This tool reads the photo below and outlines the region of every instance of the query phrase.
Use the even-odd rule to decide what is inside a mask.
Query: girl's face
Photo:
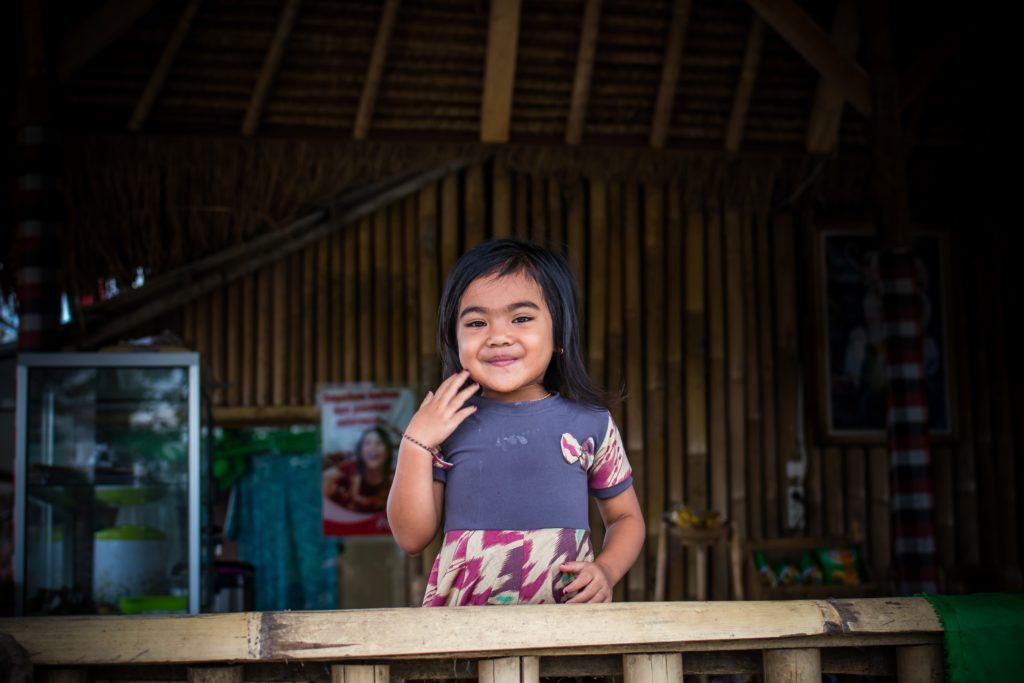
[[[480,384],[486,398],[506,402],[527,401],[544,397],[547,393],[543,386],[543,379],[554,352],[552,319],[539,285],[524,272],[509,275],[479,278],[469,285],[460,299],[457,326],[457,338],[460,362],[463,368],[469,371],[472,380]]]
[[[375,468],[379,468],[384,466],[388,458],[387,445],[377,431],[370,431],[364,435],[360,445],[360,456],[367,467]]]

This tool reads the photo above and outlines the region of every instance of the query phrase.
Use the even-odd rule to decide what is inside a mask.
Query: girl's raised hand
[[[596,562],[582,562],[572,561],[559,565],[559,570],[564,573],[571,572],[576,576],[563,590],[565,594],[576,593],[566,603],[611,602],[613,597],[613,586],[608,574],[604,568]]]
[[[435,448],[448,438],[463,421],[476,410],[476,406],[464,404],[480,387],[474,382],[464,388],[460,389],[470,375],[466,369],[450,376],[442,382],[434,392],[428,392],[421,405],[404,432],[412,439],[428,447]]]

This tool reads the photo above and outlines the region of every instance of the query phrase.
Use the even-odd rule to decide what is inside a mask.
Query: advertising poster
[[[401,435],[414,413],[413,394],[409,388],[379,387],[368,383],[327,385],[320,388],[318,398],[321,413],[323,518],[323,534],[329,536],[390,535],[385,509]]]

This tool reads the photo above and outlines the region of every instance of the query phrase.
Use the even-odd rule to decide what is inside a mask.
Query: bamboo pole
[[[360,298],[359,282],[360,236],[360,228],[358,223],[349,226],[343,233],[344,243],[344,307],[342,311],[345,320],[344,335],[344,381],[353,382],[363,378],[359,376],[360,360],[359,350],[360,332],[359,304]]]
[[[572,185],[568,199],[567,214],[567,236],[568,244],[567,259],[579,282],[579,300],[578,304],[580,311],[588,311],[588,299],[584,267],[585,247],[585,232],[586,228],[584,214],[585,210],[586,194],[583,182],[578,180]]]
[[[762,452],[763,424],[760,401],[759,349],[765,342],[757,320],[755,285],[757,277],[754,252],[754,225],[752,213],[748,211],[742,215],[741,230],[743,321],[745,343],[745,392],[747,455],[747,485],[750,523],[746,534],[749,539],[760,539],[764,537],[764,464]]]
[[[277,358],[273,354],[273,337],[276,333],[276,329],[273,324],[274,316],[274,300],[272,283],[275,277],[274,269],[269,267],[253,274],[257,281],[257,295],[256,322],[258,333],[256,348],[256,364],[254,370],[256,374],[256,405],[265,406],[271,403],[272,389],[272,360]]]
[[[607,282],[602,274],[608,271],[608,251],[600,245],[606,244],[608,232],[607,195],[607,187],[603,181],[593,180],[590,185],[590,207],[589,236],[592,247],[586,275],[587,279],[586,285],[588,304],[587,358],[590,377],[600,386],[605,384],[605,346]]]
[[[665,511],[666,473],[665,423],[665,338],[664,321],[665,317],[664,236],[664,188],[647,184],[643,187],[644,211],[642,268],[645,293],[643,300],[644,321],[642,330],[645,338],[644,426],[646,483],[646,520],[659,520]]]
[[[316,327],[320,324],[316,317],[317,308],[315,304],[316,286],[316,258],[313,245],[304,250],[302,260],[302,304],[300,308],[302,319],[302,344],[300,354],[302,358],[302,382],[299,403],[310,403],[315,401],[314,390],[314,374],[317,345],[315,333]]]
[[[758,216],[755,226],[755,245],[758,268],[757,301],[758,323],[760,327],[759,364],[760,375],[764,462],[763,471],[765,495],[764,514],[765,537],[778,538],[783,530],[779,523],[780,509],[780,500],[785,500],[785,490],[780,491],[780,479],[777,436],[776,412],[775,340],[773,323],[772,270],[768,217],[762,214]]]
[[[241,365],[239,381],[241,382],[241,405],[249,406],[255,404],[255,393],[254,389],[257,374],[266,368],[257,368],[255,359],[257,344],[262,343],[257,335],[257,329],[258,314],[256,294],[258,277],[255,273],[243,277],[241,303],[241,317],[242,321],[241,340]]]
[[[520,0],[495,0],[491,4],[488,35],[480,129],[481,141],[485,143],[503,143],[508,141],[511,118],[520,22]]]
[[[867,519],[866,502],[866,462],[864,449],[859,447],[850,447],[844,451],[846,504],[845,508],[846,518],[845,530],[848,535],[863,541],[866,530]]]
[[[842,452],[838,447],[825,447],[823,457],[823,480],[822,489],[825,497],[824,508],[826,523],[826,532],[831,536],[843,536],[846,532],[844,513],[846,496],[846,489],[843,478],[844,460]]]
[[[665,282],[667,298],[666,311],[666,447],[664,451],[667,459],[667,506],[685,502],[685,465],[688,445],[686,423],[688,419],[686,395],[686,376],[684,372],[684,325],[688,322],[685,303],[686,295],[684,283],[685,261],[684,249],[685,233],[680,193],[670,184],[666,193],[668,219],[665,226],[666,275]],[[678,600],[684,598],[683,573],[683,561],[669,562],[667,582],[669,599]]]
[[[391,206],[388,211],[388,222],[390,237],[389,262],[390,272],[390,304],[391,356],[389,382],[396,384],[403,384],[405,379],[403,354],[410,325],[410,321],[403,316],[406,295],[405,290],[406,285],[403,265],[405,249],[404,240],[402,206]]]
[[[503,658],[480,660],[478,664],[478,674],[480,683],[539,683],[539,657],[507,657]]]
[[[727,152],[737,152],[740,147],[755,84],[764,40],[765,27],[764,22],[755,14],[749,27],[745,50],[726,129],[724,146]]]
[[[419,385],[433,390],[441,381],[437,360],[435,311],[437,311],[439,298],[438,257],[438,241],[437,186],[426,186],[419,194],[419,253],[418,266],[420,282],[420,343],[421,373]]]
[[[465,233],[467,250],[472,247],[484,241],[486,224],[486,200],[484,170],[482,164],[474,164],[467,169],[465,184]]]
[[[211,368],[216,387],[213,392],[213,403],[222,405],[225,401],[225,393],[223,386],[226,381],[224,318],[224,299],[225,291],[222,287],[213,291],[209,297],[209,344],[207,348],[207,361]]]
[[[725,287],[727,330],[728,411],[729,439],[729,517],[741,535],[747,538],[748,530],[748,505],[745,475],[748,438],[745,417],[745,365],[744,361],[745,337],[748,331],[744,329],[742,279],[742,234],[741,217],[738,210],[727,207],[724,211],[725,253]]]
[[[288,352],[287,336],[288,281],[288,260],[283,260],[276,263],[274,267],[274,272],[272,316],[273,341],[272,348],[273,357],[272,378],[272,404],[278,406],[286,404],[287,386],[286,388]]]
[[[459,173],[451,173],[441,181],[441,269],[440,273],[443,279],[450,272],[459,254],[459,226],[460,220],[459,197]]]
[[[369,216],[360,221],[358,233],[358,317],[358,381],[365,381],[375,379],[376,368],[375,363],[376,351],[373,344],[374,330],[373,326],[375,297],[373,289],[374,279],[373,240],[373,217]]]
[[[382,664],[347,664],[345,665],[331,665],[330,670],[330,683],[390,683],[390,669],[388,665]]]
[[[247,136],[253,135],[258,127],[265,105],[278,70],[299,9],[300,0],[286,0],[282,7],[275,33],[270,44],[255,87],[253,91],[241,130],[242,135]]]
[[[662,66],[661,78],[650,131],[650,146],[659,149],[665,146],[676,96],[676,91],[682,59],[684,42],[687,30],[692,4],[691,0],[676,0],[673,4],[673,13]]]
[[[800,366],[797,334],[796,257],[795,236],[791,214],[782,213],[774,216],[772,227],[771,249],[774,262],[774,282],[775,286],[774,307],[776,319],[775,342],[778,371],[778,384],[774,402],[778,407],[777,417],[779,450],[778,459],[778,477],[783,484],[781,497],[783,528],[793,530],[795,519],[789,513],[790,506],[795,504],[790,495],[796,492],[796,479],[789,476],[790,463],[799,468],[801,457],[798,425],[801,419],[797,412],[799,401]],[[804,525],[807,520],[805,503]]]
[[[711,481],[710,506],[726,515],[731,515],[728,498],[727,451],[727,403],[725,322],[724,318],[725,304],[722,252],[722,227],[720,210],[713,205],[707,212],[707,257],[708,363],[710,435],[710,471],[691,472],[689,476]],[[726,599],[728,595],[728,575],[725,569],[729,562],[725,550],[716,546],[713,555],[716,571],[712,572],[712,599]]]
[[[547,222],[548,232],[547,243],[553,251],[564,255],[565,251],[564,222],[562,206],[562,200],[561,187],[558,181],[550,178],[547,183]]]
[[[807,460],[805,482],[805,514],[807,521],[807,527],[811,536],[820,536],[824,534],[827,527],[827,512],[824,507],[823,500],[823,485],[825,460],[823,456],[821,447],[814,445],[807,448]]]
[[[422,312],[419,307],[420,286],[419,273],[419,250],[420,240],[418,222],[418,197],[405,199],[402,215],[405,247],[404,260],[405,264],[406,290],[405,308],[407,325],[406,348],[406,382],[410,385],[416,387],[421,393],[427,390],[421,383],[420,364],[420,331],[423,326],[421,317],[428,317],[432,313]]]
[[[640,226],[639,187],[627,184],[623,189],[624,199],[624,227],[626,350],[626,382],[628,394],[626,400],[626,428],[624,438],[633,472],[634,487],[641,501],[647,496],[647,474],[648,466],[646,445],[644,440],[643,345],[642,295],[641,244],[643,237]],[[644,550],[628,574],[626,587],[629,599],[633,601],[646,599],[646,582],[647,550]],[[651,524],[647,534],[656,533],[656,525]],[[653,544],[648,543],[644,546],[649,549]]]
[[[366,138],[371,126],[380,85],[401,0],[386,0],[381,11],[381,16],[369,61],[353,129],[353,139],[360,140]]]
[[[493,166],[492,211],[492,230],[495,238],[506,237],[512,235],[512,196],[511,179],[507,168],[500,162],[495,162]]]
[[[569,145],[578,145],[581,141],[585,123],[591,85],[593,68],[600,23],[601,7],[601,0],[586,0],[582,18],[578,51],[565,139]]]
[[[187,672],[187,679],[188,683],[242,683],[243,679],[243,666],[218,666],[216,667],[188,667]]]
[[[818,683],[822,680],[820,654],[820,650],[813,648],[763,650],[763,663],[765,683]]]
[[[521,173],[516,173],[514,177],[513,187],[514,195],[512,230],[517,239],[530,239],[530,184],[529,177]]]
[[[389,252],[390,248],[386,209],[377,212],[373,219],[372,249],[373,253],[372,265],[373,271],[372,276],[374,292],[372,308],[370,312],[373,320],[373,356],[374,380],[380,384],[388,380],[388,368],[390,357],[389,325],[390,321],[387,311],[387,307],[390,300],[388,269]]]
[[[243,371],[241,367],[241,295],[242,283],[237,280],[226,287],[226,362],[225,379],[228,383],[225,403],[229,405],[239,405],[241,396],[241,378]]]
[[[820,76],[814,103],[808,125],[805,145],[808,152],[815,153],[825,153],[835,148],[837,142],[845,100],[841,88],[829,78]],[[859,39],[857,9],[855,0],[838,0],[833,18],[831,30],[831,41],[841,54],[852,57],[856,52]]]
[[[545,179],[535,174],[531,179],[530,204],[531,214],[530,239],[535,243],[548,246],[547,208],[546,204],[547,190]]]
[[[304,328],[304,255],[302,251],[293,253],[288,259],[289,271],[289,283],[288,332],[289,340],[288,369],[288,405],[304,404],[302,397],[303,362],[308,353],[303,332]]]
[[[683,681],[683,662],[681,654],[674,653],[672,654],[636,654],[623,656],[623,677],[625,683],[674,683]]]
[[[946,680],[943,652],[942,647],[937,645],[916,645],[899,647],[896,651],[897,665],[897,678],[900,683],[941,683]]]
[[[314,293],[316,316],[316,329],[314,346],[316,351],[315,372],[313,376],[313,398],[315,399],[316,385],[331,381],[330,361],[332,344],[337,343],[333,337],[333,323],[337,316],[332,315],[331,303],[332,287],[331,259],[336,241],[335,236],[324,239],[315,251],[316,259],[315,278],[316,284]],[[311,356],[314,349],[309,349]]]

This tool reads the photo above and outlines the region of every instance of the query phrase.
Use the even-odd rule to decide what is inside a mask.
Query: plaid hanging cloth
[[[884,302],[887,336],[886,348],[888,381],[888,438],[890,461],[893,561],[897,590],[904,594],[937,592],[933,483],[928,435],[929,422],[923,358],[922,294],[918,283],[916,258],[911,250],[888,250],[882,252],[882,270],[884,285]]]

